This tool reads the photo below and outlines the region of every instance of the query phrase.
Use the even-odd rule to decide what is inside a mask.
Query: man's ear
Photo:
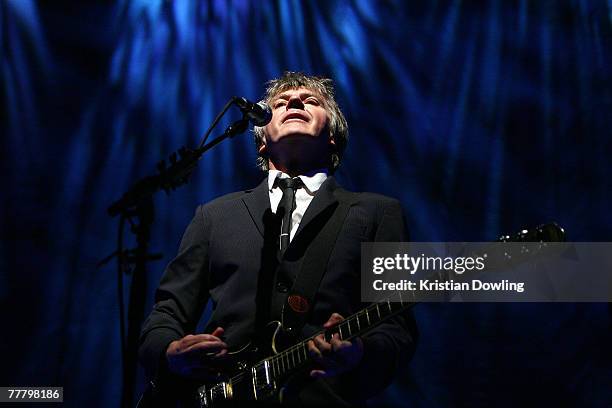
[[[259,146],[258,151],[259,155],[263,156],[267,151],[267,146],[265,142],[265,141]]]
[[[328,139],[328,144],[330,147],[331,148],[335,150],[336,148],[336,144],[335,139],[333,135],[330,135]]]

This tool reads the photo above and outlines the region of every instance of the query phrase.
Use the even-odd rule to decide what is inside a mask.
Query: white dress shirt
[[[296,190],[295,203],[295,209],[292,214],[292,225],[290,235],[290,241],[292,240],[297,230],[305,212],[314,197],[315,194],[328,176],[326,170],[318,170],[307,175],[302,175],[298,176],[304,184],[304,187]],[[268,183],[271,208],[272,212],[276,214],[277,209],[282,197],[282,191],[280,187],[273,185],[277,177],[284,178],[289,178],[290,176],[277,170],[269,170],[268,177]]]

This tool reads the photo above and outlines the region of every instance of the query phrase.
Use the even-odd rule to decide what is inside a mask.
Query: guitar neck
[[[381,302],[375,303],[348,317],[337,325],[317,334],[323,334],[326,341],[330,341],[333,335],[338,334],[340,340],[350,340],[365,333],[394,316],[414,306],[418,302],[392,301],[390,297]]]

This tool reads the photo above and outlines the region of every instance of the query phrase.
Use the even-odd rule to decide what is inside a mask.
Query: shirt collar
[[[305,186],[305,189],[310,193],[315,193],[321,186],[328,176],[326,169],[318,169],[303,175],[297,176],[301,179]],[[290,176],[278,170],[269,170],[268,175],[268,185],[269,191],[272,191],[274,187],[274,182],[277,177],[284,178],[289,178]]]

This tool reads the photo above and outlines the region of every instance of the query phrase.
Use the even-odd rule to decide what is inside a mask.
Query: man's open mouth
[[[308,122],[308,117],[305,115],[298,113],[290,113],[284,118],[283,123],[284,123],[288,121],[295,121],[300,120],[298,121]]]

